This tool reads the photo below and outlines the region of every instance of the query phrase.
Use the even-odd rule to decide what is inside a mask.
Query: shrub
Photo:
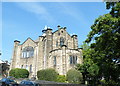
[[[29,74],[28,70],[24,69],[16,68],[12,69],[11,69],[9,73],[9,75],[14,77],[17,78],[28,78]]]
[[[69,83],[81,83],[82,79],[82,74],[78,71],[74,69],[70,69],[67,73],[66,77]]]
[[[42,80],[51,81],[57,81],[57,79],[58,73],[53,69],[46,69],[42,70],[39,70],[37,73],[38,80]]]
[[[66,79],[65,75],[58,75],[57,80],[57,82],[65,82],[66,80]]]

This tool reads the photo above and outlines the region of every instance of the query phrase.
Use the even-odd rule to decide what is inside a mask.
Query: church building
[[[82,53],[82,49],[80,48],[78,48],[78,42],[77,35],[72,35],[72,36],[66,31],[66,27],[60,27],[58,24],[58,31],[57,29],[54,33],[51,28],[47,28],[42,31],[44,33],[40,36],[39,36],[37,40],[32,40],[31,38],[27,38],[23,43],[19,43],[21,42],[17,40],[14,41],[14,46],[12,58],[10,69],[17,68],[23,68],[28,70],[30,74],[30,77],[36,77],[38,69],[39,70],[40,70],[48,68],[53,68],[61,75],[66,75],[67,71],[72,68],[74,68],[76,64],[82,64],[83,60]]]

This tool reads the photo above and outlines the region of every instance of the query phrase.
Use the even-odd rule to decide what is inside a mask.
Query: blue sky
[[[68,33],[73,34],[75,34],[74,33],[78,35],[78,39],[79,47],[85,39],[86,39],[87,35],[91,29],[90,30],[90,26],[95,22],[93,21],[101,15],[108,13],[108,12],[105,8],[105,3],[101,2],[38,2],[40,3],[34,2],[22,2],[24,3],[18,2],[3,2],[2,5],[2,60],[6,60],[10,61],[10,60],[12,56],[14,40],[20,40],[22,44],[28,37],[29,37],[35,40],[39,37],[38,36],[42,35],[42,32],[41,32],[45,26],[46,25],[51,28],[53,29],[53,31],[57,30],[57,25],[64,27],[66,26],[67,28]]]

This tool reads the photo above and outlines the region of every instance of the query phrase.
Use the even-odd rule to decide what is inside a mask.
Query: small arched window
[[[28,65],[26,65],[26,70],[28,70]]]
[[[56,41],[56,48],[58,45],[58,41]]]
[[[21,68],[23,68],[23,65],[21,65]]]
[[[32,70],[32,63],[30,66],[29,72],[30,71],[31,74]]]
[[[53,65],[56,66],[56,56],[54,56],[53,61]]]
[[[22,52],[22,57],[25,58],[33,57],[34,53],[34,51],[33,47],[32,47],[28,46],[30,47],[25,47]]]
[[[64,38],[62,36],[60,39],[60,46],[64,45]]]

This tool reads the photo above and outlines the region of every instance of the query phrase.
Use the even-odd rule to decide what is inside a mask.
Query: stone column
[[[66,57],[66,49],[67,47],[68,46],[64,45],[62,47],[62,69],[63,75],[65,75],[67,71],[67,70]]]
[[[52,49],[52,44],[53,46],[52,42],[53,44],[52,40],[53,42],[52,29],[48,28],[46,31],[46,35],[45,48],[46,55],[45,58],[46,61],[45,68],[48,68],[48,63],[49,53]]]
[[[37,62],[38,70],[44,69],[44,61],[43,63],[44,59],[44,55],[43,52],[44,54],[43,49],[43,40],[44,36],[39,36],[38,51],[38,57]]]

